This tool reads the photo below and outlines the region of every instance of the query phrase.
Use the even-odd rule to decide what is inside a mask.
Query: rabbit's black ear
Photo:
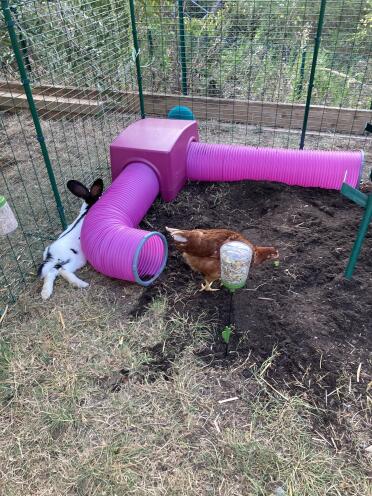
[[[67,183],[67,187],[70,191],[71,193],[80,198],[85,200],[86,201],[88,200],[90,196],[90,192],[89,191],[83,184],[78,181],[74,180],[69,180]]]
[[[91,196],[95,199],[98,199],[102,194],[104,186],[103,184],[103,180],[101,178],[97,178],[91,186],[90,188],[90,192]]]

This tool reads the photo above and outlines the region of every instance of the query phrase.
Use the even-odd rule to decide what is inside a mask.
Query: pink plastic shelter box
[[[358,186],[363,165],[363,152],[338,151],[334,152],[263,148],[199,143],[197,123],[193,121],[148,118],[134,123],[120,133],[111,145],[110,150],[113,183],[87,214],[82,230],[82,247],[90,263],[99,271],[108,276],[131,281],[147,286],[157,278],[165,267],[167,256],[167,242],[162,233],[139,230],[138,225],[160,192],[164,201],[173,201],[188,179],[200,181],[222,181],[259,180],[275,181],[297,186],[340,189],[345,182],[354,188]]]

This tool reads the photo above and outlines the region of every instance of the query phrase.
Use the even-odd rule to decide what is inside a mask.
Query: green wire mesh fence
[[[197,116],[203,141],[298,148],[302,137],[306,148],[343,149],[364,149],[369,162],[370,139],[364,131],[367,123],[372,121],[372,65],[370,60],[372,43],[372,0],[29,0],[10,0],[9,8],[24,68],[32,89],[35,104],[57,188],[68,222],[77,212],[78,206],[66,189],[66,181],[72,177],[87,183],[99,175],[109,182],[108,145],[123,127],[144,115],[165,117],[173,105],[188,105]],[[16,296],[21,287],[33,277],[44,245],[61,229],[60,213],[56,207],[56,200],[24,92],[25,78],[20,77],[3,12],[9,1],[2,0],[3,10],[0,15],[0,193],[8,198],[17,216],[21,228],[0,242],[0,307]]]
[[[89,184],[98,176],[109,182],[108,145],[121,129],[139,116],[139,105],[129,6],[127,0],[107,0],[81,1],[72,0],[40,1],[19,0],[9,2],[9,8],[26,72],[26,78],[30,81],[34,100],[57,186],[68,222],[78,213],[78,204],[66,190],[66,181],[73,178]],[[35,128],[28,106],[13,49],[2,10],[0,21],[0,191],[7,198],[19,221],[19,229],[0,241],[0,313],[6,302],[14,300],[22,287],[34,276],[44,247],[61,229],[61,222]],[[8,2],[2,2],[3,9]]]
[[[295,147],[299,145],[309,84],[319,18],[322,3],[325,9],[308,122],[308,147],[337,147],[339,140],[323,140],[319,133],[348,135],[344,143],[354,142],[353,137],[362,135],[365,125],[370,119],[372,67],[370,61],[372,37],[371,18],[372,2],[364,0],[281,0],[197,0],[148,2],[138,0],[137,5],[137,18],[141,49],[144,94],[147,114],[164,115],[172,105],[183,102],[191,106],[198,119],[204,121],[203,129],[208,140]],[[358,148],[366,145],[365,140],[359,140]],[[180,22],[181,9],[183,17],[183,29]]]

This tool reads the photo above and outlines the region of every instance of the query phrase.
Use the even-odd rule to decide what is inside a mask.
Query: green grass
[[[8,343],[2,339],[0,339],[0,401],[5,402],[12,397],[12,390],[11,386],[9,382],[9,367],[12,357],[11,351],[10,347]]]
[[[341,494],[355,494],[362,490],[363,484],[359,486],[359,477],[358,472],[350,468],[346,462],[342,463],[340,459],[335,461],[327,451],[319,448],[313,438],[310,419],[305,405],[295,398],[286,403],[273,399],[264,404],[254,405],[249,435],[242,439],[241,433],[231,432],[228,443],[232,450],[235,464],[248,480],[253,494],[264,495],[268,493],[268,488],[281,487],[285,490],[285,494],[298,495]],[[367,484],[363,490],[367,495]]]
[[[194,352],[212,341],[215,331],[213,322],[206,322],[202,314],[198,320],[171,310],[166,299],[159,295],[139,317],[131,316],[144,289],[117,283],[108,284],[103,277],[85,269],[84,276],[92,282],[89,291],[72,290],[62,281],[58,281],[55,295],[48,304],[41,304],[37,287],[32,287],[8,313],[0,329],[2,340],[0,358],[1,382],[13,392],[1,395],[0,435],[1,451],[2,495],[7,496],[52,494],[56,496],[70,494],[86,496],[99,495],[224,495],[367,496],[369,489],[366,476],[368,461],[351,440],[355,435],[365,440],[368,433],[361,428],[359,402],[350,395],[349,401],[353,419],[344,432],[342,447],[335,450],[318,432],[318,412],[299,397],[271,389],[265,381],[267,368],[275,368],[275,352],[259,369],[249,357],[244,366],[250,368],[252,374],[248,379],[241,374],[242,367],[236,364],[226,369],[211,368],[196,358]],[[151,368],[154,347],[173,359],[165,375]],[[235,396],[239,399],[224,404],[218,401]],[[118,372],[122,369],[129,371],[124,377]],[[112,383],[120,385],[113,390]]]

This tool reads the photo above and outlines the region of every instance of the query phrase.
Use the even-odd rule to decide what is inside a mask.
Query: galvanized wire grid
[[[55,1],[13,1],[10,5],[23,61],[32,89],[53,171],[64,207],[67,221],[71,221],[78,212],[79,204],[66,189],[66,181],[73,178],[89,184],[97,177],[103,177],[107,186],[109,181],[108,148],[111,141],[129,122],[139,117],[139,104],[128,0],[93,1],[59,0]],[[44,247],[62,228],[51,187],[32,120],[29,112],[3,17],[0,17],[0,111],[0,193],[6,196],[18,219],[19,229],[0,242],[0,313],[6,302],[15,299],[19,291],[30,278],[34,277]],[[24,106],[25,112],[18,111],[20,106]]]
[[[173,104],[189,103],[197,116],[205,122],[202,128],[208,140],[297,147],[308,89],[321,0],[231,0],[227,1],[211,0],[161,0],[155,3],[138,0],[137,5],[137,18],[140,39],[146,108],[146,112],[155,115],[165,115]],[[353,114],[344,114],[340,109],[345,108],[369,110],[371,106],[372,69],[370,62],[372,35],[370,12],[372,7],[369,0],[327,0],[311,104],[309,136],[315,133],[319,137],[310,140],[311,147],[324,145],[320,132],[334,135],[336,129],[343,128],[343,133],[351,137],[345,141],[352,145],[354,136],[362,134],[353,122]],[[180,14],[184,19],[184,35],[181,28]],[[338,147],[338,139],[335,134],[333,146]],[[187,99],[180,98],[181,93],[189,95]],[[270,128],[270,134],[263,133],[264,128]],[[336,107],[331,114],[326,107]],[[161,98],[159,93],[174,97]],[[329,148],[329,135],[324,147]],[[181,56],[185,45],[185,59]],[[186,78],[186,92],[183,86]],[[348,120],[342,127],[342,120]]]
[[[350,120],[350,131],[347,136],[343,136],[343,147],[348,148],[362,148],[370,152],[370,139],[367,139],[367,134],[355,144],[355,135],[361,136],[356,124],[357,109],[366,110],[366,123],[372,121],[372,67],[371,63],[372,45],[372,2],[368,0],[351,1],[347,0],[328,0],[325,14],[324,27],[322,35],[322,48],[317,68],[315,86],[315,103],[325,106],[329,105],[337,107],[336,124],[345,118],[342,108],[356,109],[346,118]],[[337,135],[334,134],[331,146],[337,144]],[[322,126],[325,116],[324,110],[321,115],[320,126]]]

